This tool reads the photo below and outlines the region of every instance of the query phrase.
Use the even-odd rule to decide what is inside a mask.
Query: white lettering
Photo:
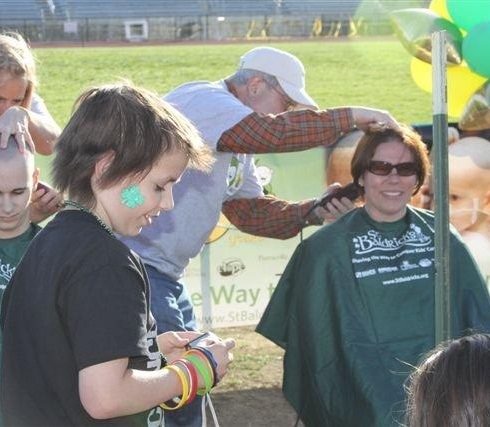
[[[406,233],[399,238],[394,237],[389,239],[387,238],[383,238],[379,232],[375,230],[370,230],[365,234],[357,236],[353,239],[356,254],[361,255],[371,252],[375,250],[388,251],[396,250],[403,246],[408,246],[416,248],[430,245],[432,241],[431,237],[424,234],[420,228],[414,224],[410,224],[409,229]]]

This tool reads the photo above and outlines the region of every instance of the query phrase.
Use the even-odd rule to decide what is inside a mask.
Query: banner
[[[184,280],[190,294],[200,326],[210,325],[214,328],[257,324],[262,315],[281,274],[300,240],[299,236],[291,239],[281,240],[258,237],[239,232],[229,224],[223,215],[211,238],[212,242],[207,244],[201,257],[193,259],[186,272]],[[324,188],[324,147],[297,153],[272,154],[256,156],[256,162],[265,192],[287,200],[296,201],[320,196]],[[210,313],[206,313],[201,282],[209,283]],[[316,231],[318,227],[308,227],[303,231],[305,237]]]

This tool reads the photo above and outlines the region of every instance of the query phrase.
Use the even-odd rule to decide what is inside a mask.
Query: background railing
[[[268,38],[331,37],[361,35],[384,35],[393,33],[389,21],[389,11],[406,7],[422,7],[428,2],[424,0],[381,0],[376,2],[355,0],[158,0],[123,1],[118,0],[0,0],[0,31],[14,30],[21,33],[32,42],[78,41],[82,43],[92,41],[174,41],[185,40],[214,41],[234,39]]]

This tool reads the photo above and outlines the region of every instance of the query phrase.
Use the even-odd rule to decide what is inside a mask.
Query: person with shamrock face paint
[[[89,88],[79,98],[74,112],[58,141],[53,164],[53,182],[68,196],[64,208],[32,241],[5,290],[1,313],[3,340],[0,392],[5,424],[13,426],[78,426],[82,425],[141,426],[165,426],[168,413],[191,402],[197,394],[207,394],[226,373],[233,356],[234,339],[221,340],[213,334],[198,344],[200,348],[185,350],[186,346],[199,332],[159,332],[151,311],[148,277],[141,259],[117,238],[115,234],[134,236],[161,214],[165,214],[174,207],[173,188],[188,166],[206,171],[214,161],[193,126],[178,112],[150,92],[125,84]],[[7,202],[0,211],[0,230],[19,219],[21,209],[13,209],[13,201],[26,204],[28,189],[6,187],[2,181],[0,189],[6,193]],[[24,214],[21,231],[28,231],[28,219]]]

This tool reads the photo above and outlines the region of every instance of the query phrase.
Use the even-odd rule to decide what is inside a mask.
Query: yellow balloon
[[[430,10],[437,13],[442,17],[452,22],[451,16],[449,14],[446,4],[446,0],[432,0],[430,4],[429,9]]]
[[[418,87],[427,92],[432,93],[432,68],[431,64],[413,57],[411,63],[411,72],[412,78]]]
[[[458,118],[461,114],[466,104],[475,91],[479,89],[487,80],[486,78],[474,73],[464,64],[447,68],[447,104],[449,116]],[[416,58],[412,58],[411,67],[411,74],[415,83],[423,90],[430,93],[432,92],[432,65],[424,62]]]
[[[460,117],[463,111],[465,106],[471,97],[487,80],[486,78],[475,73],[468,68],[466,64],[448,68],[447,75],[448,107],[448,114],[453,117]]]

